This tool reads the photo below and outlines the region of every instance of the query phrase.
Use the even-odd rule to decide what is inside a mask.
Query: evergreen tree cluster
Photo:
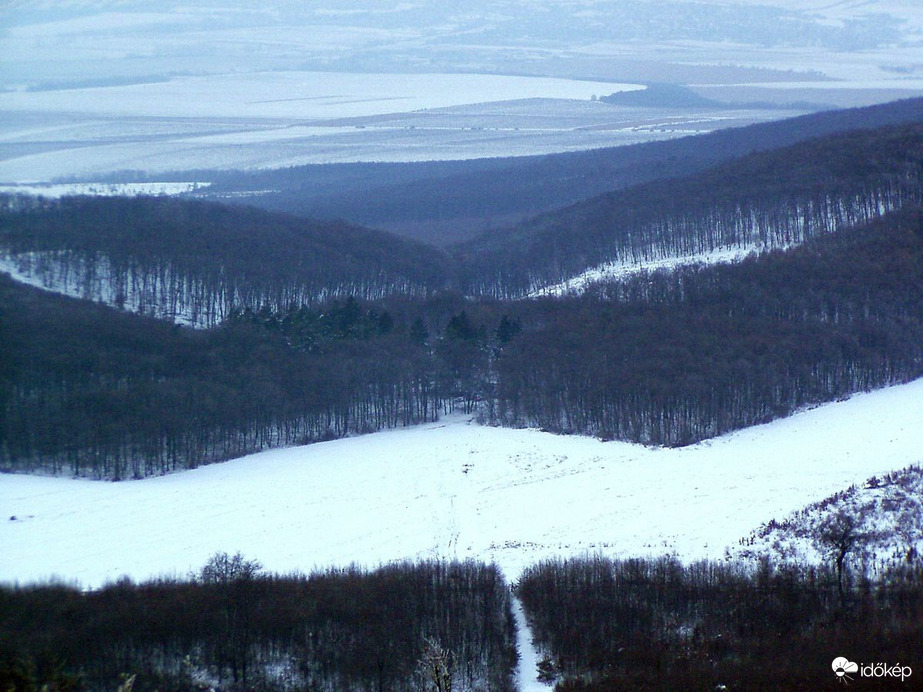
[[[495,567],[472,562],[428,562],[396,564],[368,572],[353,568],[306,575],[276,575],[263,573],[258,562],[217,553],[194,579],[135,583],[125,580],[88,592],[61,585],[0,587],[0,689],[24,692],[41,689],[94,690],[116,689],[122,679],[134,677],[133,690],[187,691],[191,689],[348,691],[369,690],[417,692],[428,689],[426,662],[432,646],[444,651],[447,671],[456,688],[512,691],[516,656],[514,627],[508,587]]]

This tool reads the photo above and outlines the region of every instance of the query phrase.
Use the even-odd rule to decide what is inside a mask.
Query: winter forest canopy
[[[322,223],[253,209],[166,198],[40,200],[10,196],[0,219],[0,253],[15,276],[84,300],[57,295],[0,277],[3,361],[0,365],[0,464],[4,470],[53,472],[95,478],[137,478],[189,468],[276,446],[298,444],[428,421],[456,408],[476,413],[482,421],[660,445],[685,445],[857,392],[915,378],[923,374],[923,164],[923,128],[917,123],[848,132],[738,159],[690,176],[642,183],[443,249],[342,223]],[[728,247],[754,253],[741,263],[634,272],[590,285],[583,293],[537,298],[528,295],[596,268],[686,257]]]

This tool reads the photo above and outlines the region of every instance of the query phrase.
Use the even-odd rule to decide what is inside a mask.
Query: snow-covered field
[[[163,83],[39,92],[0,93],[0,182],[25,183],[68,179],[91,180],[111,177],[120,171],[142,171],[150,175],[181,171],[266,169],[313,163],[436,160],[531,155],[614,146],[670,138],[797,115],[801,110],[721,109],[686,111],[624,108],[591,99],[634,87],[620,83],[487,75],[430,74],[426,75],[295,73],[179,78]]]
[[[248,169],[340,161],[464,158],[601,146],[613,141],[611,133],[591,130],[585,136],[573,131],[582,127],[603,127],[616,118],[602,105],[587,113],[592,96],[642,87],[628,84],[545,78],[470,74],[355,74],[299,71],[172,78],[159,82],[100,87],[0,92],[0,181],[22,183],[76,177],[87,180],[126,170],[157,172],[211,169]],[[485,132],[468,118],[448,120],[439,110],[474,104],[536,101],[529,114],[542,120],[542,128],[517,130],[516,118],[507,118],[504,128]],[[654,131],[647,123],[635,123],[640,130]]]
[[[639,85],[596,81],[476,74],[360,74],[317,72],[273,72],[269,73],[210,75],[205,77],[177,77],[159,82],[118,86],[40,91],[14,91],[0,94],[0,110],[13,112],[78,113],[104,118],[144,117],[270,119],[321,121],[396,113],[469,104],[537,98],[590,100],[591,96],[644,88]]]
[[[202,565],[214,551],[242,552],[276,573],[355,563],[371,567],[403,558],[473,558],[496,562],[511,581],[539,558],[599,553],[616,556],[673,553],[685,559],[722,556],[727,548],[771,518],[779,518],[846,487],[920,461],[923,456],[923,384],[923,380],[862,395],[682,449],[662,449],[521,430],[481,427],[458,415],[438,423],[297,448],[281,449],[165,477],[117,483],[12,475],[0,476],[0,581],[25,583],[56,577],[93,587],[125,575],[139,579],[165,574],[182,576]]]
[[[89,195],[94,196],[129,196],[150,195],[154,196],[171,195],[178,195],[195,191],[208,186],[210,183],[187,182],[112,183],[105,183],[25,184],[0,185],[0,193],[28,195],[55,199],[67,196]]]

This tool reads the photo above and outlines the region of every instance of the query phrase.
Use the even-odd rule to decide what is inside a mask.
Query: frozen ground
[[[545,557],[599,553],[616,556],[674,553],[683,558],[722,557],[727,548],[771,518],[780,518],[845,487],[920,461],[923,444],[923,380],[919,381],[866,394],[682,449],[658,449],[539,432],[481,427],[458,415],[434,424],[303,447],[277,450],[170,476],[118,483],[13,475],[0,476],[0,581],[26,583],[56,577],[91,587],[128,575],[137,580],[163,574],[182,576],[199,567],[214,551],[243,552],[277,573],[355,563],[370,566],[406,558],[474,558],[498,563],[511,581],[527,566]]]

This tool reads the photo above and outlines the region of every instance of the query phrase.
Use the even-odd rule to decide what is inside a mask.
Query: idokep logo
[[[832,668],[839,681],[845,684],[853,680],[856,674],[864,678],[892,678],[899,679],[903,682],[912,675],[912,669],[908,666],[903,666],[899,664],[891,665],[884,663],[860,664],[850,661],[844,657],[838,657],[832,661]]]
[[[843,657],[838,657],[832,662],[832,667],[839,680],[843,682],[854,679],[850,675],[858,672],[859,668],[858,664],[849,661]]]

